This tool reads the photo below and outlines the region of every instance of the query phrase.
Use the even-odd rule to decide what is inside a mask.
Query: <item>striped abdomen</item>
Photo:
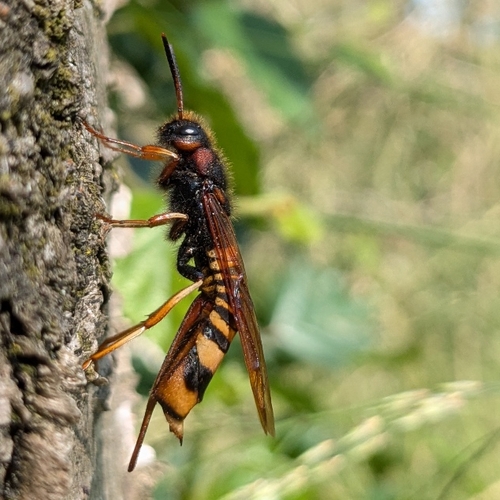
[[[182,441],[183,421],[192,408],[202,400],[205,391],[213,375],[219,366],[235,335],[233,314],[228,303],[228,299],[221,272],[213,250],[208,252],[210,273],[206,277],[201,288],[202,293],[195,299],[183,321],[168,353],[152,390],[152,395],[161,405],[172,432]]]

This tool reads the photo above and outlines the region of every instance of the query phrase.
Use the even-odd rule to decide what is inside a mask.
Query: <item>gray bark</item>
[[[80,365],[106,333],[109,269],[104,240],[94,214],[104,211],[103,196],[110,191],[112,176],[104,157],[101,168],[96,141],[78,123],[78,116],[87,117],[106,109],[105,92],[107,56],[102,14],[95,5],[64,0],[3,0],[0,4],[0,407],[0,499],[117,499],[132,496],[123,494],[125,470],[119,434],[112,412],[102,412],[109,407],[109,386],[89,386]],[[112,362],[101,363],[100,372],[112,372]]]

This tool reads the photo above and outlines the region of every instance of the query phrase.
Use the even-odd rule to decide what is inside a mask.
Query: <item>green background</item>
[[[500,8],[493,2],[435,2],[445,11],[425,11],[423,2],[293,0],[289,2],[209,1],[174,2],[135,0],[116,12],[108,24],[114,76],[110,95],[121,138],[143,145],[154,141],[155,129],[176,110],[173,88],[160,37],[164,31],[174,46],[184,87],[185,106],[206,117],[232,167],[237,218],[235,223],[262,332],[276,416],[277,438],[265,437],[259,425],[237,337],[202,401],[186,419],[184,445],[180,447],[157,409],[145,442],[153,446],[162,465],[155,472],[154,499],[194,499],[487,499],[500,497],[499,439],[500,281],[500,119]],[[134,251],[116,262],[114,283],[131,323],[141,320],[185,283],[175,270],[175,246],[166,242],[163,229],[134,231]],[[132,344],[134,364],[140,375],[138,390],[146,396],[165,353],[189,303],[187,299],[163,323]],[[161,194],[154,190],[154,174],[145,162],[125,168],[124,179],[134,192],[132,216],[146,218],[164,209]],[[139,422],[145,402],[137,405]]]

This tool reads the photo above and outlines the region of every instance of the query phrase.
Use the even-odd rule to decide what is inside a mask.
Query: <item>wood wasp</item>
[[[173,49],[163,33],[163,43],[174,84],[177,103],[177,114],[158,129],[158,145],[137,146],[128,142],[107,137],[84,122],[87,130],[111,149],[145,160],[164,161],[164,167],[157,181],[159,188],[168,194],[170,211],[155,215],[146,220],[118,220],[102,215],[97,217],[110,227],[154,227],[172,223],[168,236],[173,242],[182,239],[177,253],[177,271],[193,283],[175,294],[142,322],[104,341],[95,354],[84,362],[83,368],[87,369],[91,364],[160,322],[179,301],[195,290],[200,292],[192,303],[181,324],[152,387],[136,444],[128,468],[129,472],[134,469],[155,406],[159,402],[171,430],[182,443],[184,420],[192,408],[201,401],[208,385],[238,331],[240,336],[244,358],[260,420],[265,433],[274,434],[274,419],[266,367],[258,325],[248,288],[246,274],[231,220],[231,208],[228,192],[226,169],[221,153],[215,148],[213,136],[202,120],[193,113],[184,110],[182,85]]]

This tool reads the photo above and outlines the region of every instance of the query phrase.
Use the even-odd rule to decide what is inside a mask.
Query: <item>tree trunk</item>
[[[103,238],[95,213],[104,211],[103,194],[109,194],[113,176],[109,169],[101,167],[96,141],[83,128],[78,119],[106,109],[105,86],[108,61],[102,14],[94,4],[69,0],[0,0],[0,392],[0,499],[111,499],[130,498],[130,493],[124,494],[125,459],[113,412],[102,412],[109,407],[109,386],[89,386],[80,365],[106,333],[109,269]],[[112,370],[111,363],[102,362],[99,371]]]

